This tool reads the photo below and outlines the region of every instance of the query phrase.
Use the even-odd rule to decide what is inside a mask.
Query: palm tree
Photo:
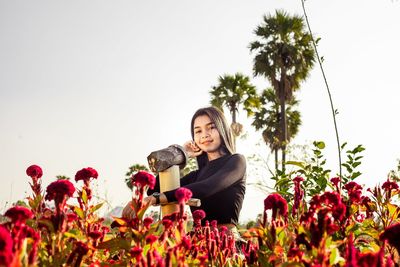
[[[232,117],[232,127],[235,138],[241,134],[242,127],[237,121],[237,114],[239,111],[239,106],[242,105],[244,110],[246,110],[248,116],[252,115],[252,109],[259,106],[256,90],[255,86],[252,85],[248,76],[245,76],[239,72],[234,75],[224,75],[219,77],[217,86],[214,86],[210,92],[211,96],[211,104],[216,107],[220,108],[222,110],[224,106],[227,107]]]
[[[286,155],[285,151],[288,140],[287,127],[287,118],[285,105],[292,97],[294,91],[300,88],[300,83],[306,79],[315,62],[315,51],[312,44],[312,38],[310,34],[305,31],[305,25],[302,17],[298,16],[289,16],[286,12],[277,10],[274,16],[270,15],[264,16],[263,23],[256,28],[255,33],[258,39],[250,44],[250,51],[255,52],[253,71],[255,76],[263,76],[267,78],[273,87],[278,98],[281,112],[280,120],[282,152],[282,170],[284,171],[285,167]]]
[[[261,106],[253,115],[254,119],[252,124],[257,131],[263,129],[262,135],[265,143],[268,145],[275,156],[275,170],[278,171],[278,151],[282,149],[283,145],[281,141],[282,139],[282,132],[280,126],[280,110],[279,99],[272,88],[268,88],[262,92],[260,98]],[[300,111],[291,109],[298,105],[298,101],[293,96],[292,98],[285,107],[286,108],[287,124],[287,142],[289,143],[295,136],[298,132],[301,121]]]

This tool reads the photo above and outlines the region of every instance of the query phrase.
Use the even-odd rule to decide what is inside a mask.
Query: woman
[[[220,110],[214,107],[208,107],[197,110],[193,116],[191,122],[191,132],[193,141],[186,142],[184,148],[188,156],[197,158],[198,170],[192,172],[181,178],[180,185],[191,190],[194,198],[201,199],[201,207],[191,207],[192,212],[198,209],[204,210],[206,214],[205,220],[211,221],[215,219],[220,226],[224,225],[232,230],[238,223],[240,213],[242,206],[246,185],[246,180],[245,176],[246,168],[246,162],[244,156],[235,153],[233,137],[223,114]],[[159,180],[157,180],[154,190],[149,190],[147,194],[153,194],[144,199],[145,204],[149,202],[151,205],[164,204],[176,201],[175,194],[176,189],[170,191],[159,193]]]

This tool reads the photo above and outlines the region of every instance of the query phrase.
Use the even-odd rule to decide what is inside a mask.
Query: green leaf
[[[84,204],[87,204],[88,199],[87,198],[87,193],[85,189],[83,187],[81,193],[81,197],[82,199]]]
[[[80,208],[76,206],[73,206],[74,212],[82,219],[84,219],[85,218],[84,211]]]
[[[103,242],[98,245],[97,248],[100,249],[108,249],[112,252],[117,251],[121,249],[129,250],[131,248],[130,241],[124,238],[117,237],[119,238],[114,238]]]
[[[325,147],[325,143],[322,141],[320,141],[316,142],[318,141],[314,142],[314,144],[317,148],[322,149],[326,148]]]
[[[90,212],[92,213],[96,211],[102,207],[104,203],[105,202],[101,203],[100,203],[90,208]]]
[[[300,167],[302,169],[306,168],[305,167],[304,162],[292,161],[288,161],[287,160],[286,165],[292,165]]]

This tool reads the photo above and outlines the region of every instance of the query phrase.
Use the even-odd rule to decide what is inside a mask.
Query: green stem
[[[319,65],[322,72],[322,73],[327,90],[329,97],[331,108],[333,119],[336,136],[338,150],[339,166],[339,170],[340,178],[341,178],[342,178],[342,168],[341,151],[339,137],[336,120],[336,116],[332,98],[327,80],[325,74],[320,57],[318,53],[317,47],[314,39],[308,19],[304,3],[305,0],[301,0],[302,4],[303,11],[306,21],[307,25],[312,41],[318,60]],[[342,183],[341,179],[340,179],[340,189],[341,187],[341,183]]]

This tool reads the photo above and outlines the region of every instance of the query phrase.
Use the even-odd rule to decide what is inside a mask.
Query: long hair
[[[217,130],[220,136],[221,140],[221,144],[220,149],[226,154],[230,154],[230,155],[235,153],[235,148],[233,140],[233,136],[230,128],[227,122],[223,113],[220,109],[210,106],[212,107],[207,107],[198,109],[194,114],[191,121],[191,136],[194,141],[194,122],[197,117],[205,115],[209,117],[212,122],[214,123]],[[208,158],[206,153],[202,153],[201,155],[197,157],[197,162],[200,170],[208,162]]]

